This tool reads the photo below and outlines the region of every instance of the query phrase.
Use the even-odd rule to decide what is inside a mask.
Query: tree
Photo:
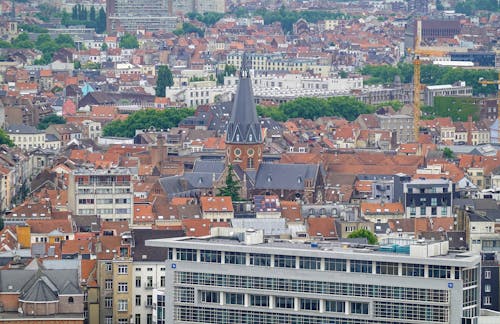
[[[120,48],[131,49],[139,48],[139,44],[137,39],[136,36],[135,36],[131,34],[127,33],[121,37],[120,40],[119,44]]]
[[[164,65],[160,66],[159,65],[157,76],[156,89],[155,87],[156,96],[161,97],[165,97],[165,95],[166,87],[170,87],[174,85],[173,77],[172,73],[168,66]]]
[[[34,48],[34,44],[33,43],[30,39],[27,33],[20,33],[17,38],[13,39],[11,42],[14,48],[25,48],[29,49]]]
[[[443,150],[443,156],[447,159],[451,160],[455,158],[455,154],[454,153],[450,148],[446,147]]]
[[[37,126],[38,129],[40,130],[44,130],[53,124],[64,124],[67,122],[66,121],[63,117],[53,114],[45,117],[41,120]]]
[[[217,84],[222,85],[224,84],[224,77],[226,76],[230,76],[235,75],[236,71],[236,67],[235,66],[230,64],[226,64],[223,71],[217,73]]]
[[[107,43],[103,43],[101,46],[101,51],[107,51],[108,47]]]
[[[233,202],[241,200],[239,195],[239,191],[241,187],[238,183],[233,177],[233,169],[232,165],[228,165],[228,173],[226,177],[225,186],[219,189],[219,193],[216,195],[221,196],[230,196]]]
[[[97,33],[102,33],[106,31],[106,14],[103,8],[100,8],[96,20],[96,28],[95,28]]]
[[[94,21],[95,23],[96,19],[96,11],[94,6],[93,5],[90,9],[89,18],[90,21]]]
[[[0,128],[0,145],[5,144],[11,147],[15,146],[13,142],[3,129]]]
[[[366,229],[359,229],[355,231],[354,231],[348,235],[348,238],[367,238],[369,244],[374,245],[378,243],[378,240],[375,234],[370,231]]]
[[[440,11],[443,11],[445,9],[441,1],[442,0],[436,0],[436,9]]]

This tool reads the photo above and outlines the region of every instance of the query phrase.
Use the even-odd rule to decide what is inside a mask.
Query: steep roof
[[[233,105],[231,118],[227,126],[226,143],[249,144],[261,143],[263,139],[260,124],[257,115],[254,97],[250,78],[247,72],[242,72],[243,76],[239,78],[239,83]]]

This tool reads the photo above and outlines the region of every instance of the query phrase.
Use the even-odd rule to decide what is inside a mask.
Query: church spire
[[[253,144],[262,143],[262,134],[260,124],[257,115],[253,93],[251,80],[249,72],[247,58],[246,54],[243,54],[238,87],[236,93],[233,105],[232,114],[227,127],[226,139],[226,143],[241,144]]]

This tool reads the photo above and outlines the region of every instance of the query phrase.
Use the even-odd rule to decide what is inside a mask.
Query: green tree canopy
[[[11,42],[13,47],[16,48],[24,48],[29,49],[34,48],[34,44],[30,39],[27,33],[23,32],[24,33],[19,34],[17,38],[13,39]]]
[[[177,29],[173,31],[174,34],[178,36],[188,34],[194,33],[198,34],[199,37],[203,37],[204,35],[204,30],[190,23],[186,22],[185,21],[182,25],[182,27]]]
[[[239,195],[239,191],[241,187],[238,183],[233,177],[233,169],[232,165],[228,165],[228,173],[226,177],[225,186],[219,189],[218,196],[230,196],[233,202],[241,200]]]
[[[127,33],[121,37],[120,40],[119,44],[120,48],[130,49],[139,48],[139,44],[136,36],[135,36],[131,34]]]
[[[110,136],[127,137],[131,138],[135,136],[136,129],[148,129],[153,126],[157,129],[166,129],[176,127],[182,119],[183,119],[194,114],[194,109],[183,108],[181,109],[168,109],[162,110],[152,109],[140,110],[130,115],[124,120],[115,120],[106,125],[103,129],[104,136]]]
[[[53,114],[45,117],[41,120],[37,126],[38,129],[43,130],[47,129],[50,125],[55,124],[64,124],[67,122],[66,121],[63,117]]]
[[[0,145],[5,144],[11,147],[15,146],[13,142],[3,129],[0,128]]]
[[[355,231],[354,231],[348,235],[348,238],[367,238],[369,244],[373,245],[378,244],[378,240],[375,234],[370,231],[366,229],[359,229]]]
[[[174,84],[172,72],[171,71],[167,65],[162,65],[158,67],[156,87],[155,88],[156,96],[161,97],[165,97],[165,95],[166,87],[170,87]]]
[[[446,147],[443,150],[443,156],[447,159],[453,159],[455,158],[455,154],[454,153],[450,148]]]

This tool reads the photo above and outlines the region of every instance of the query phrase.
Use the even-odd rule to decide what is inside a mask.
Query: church
[[[241,186],[240,197],[249,201],[256,195],[276,195],[284,200],[296,200],[306,203],[316,203],[323,202],[325,174],[323,167],[319,164],[286,164],[274,162],[267,160],[264,154],[264,131],[257,115],[250,74],[243,69],[240,74],[239,82],[234,101],[230,120],[227,125],[225,138],[226,148],[225,158],[206,160],[201,158],[195,161],[193,171],[177,176],[160,178],[159,182],[166,194],[170,197],[198,197],[202,195],[208,195],[217,194],[217,188],[224,186],[226,176],[231,164],[233,176],[237,178]]]

